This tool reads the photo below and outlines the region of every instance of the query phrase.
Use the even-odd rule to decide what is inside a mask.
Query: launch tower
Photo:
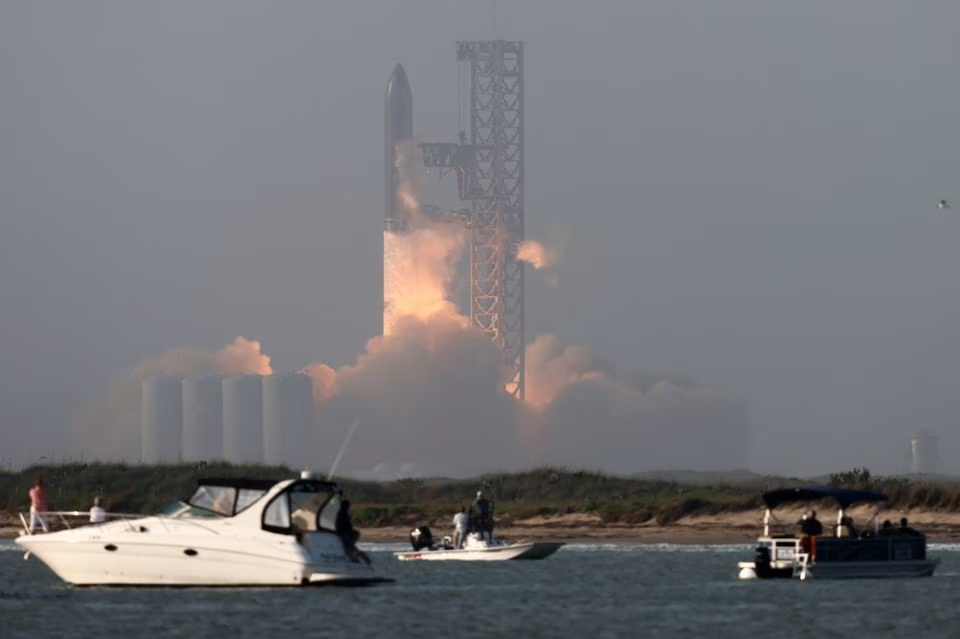
[[[501,351],[506,390],[519,399],[524,399],[524,265],[516,256],[518,247],[524,238],[523,75],[523,43],[516,41],[457,42],[457,61],[469,74],[469,90],[461,109],[467,111],[468,130],[459,131],[459,143],[420,143],[424,166],[457,171],[459,199],[470,202],[471,276],[470,317],[472,325],[490,337]]]

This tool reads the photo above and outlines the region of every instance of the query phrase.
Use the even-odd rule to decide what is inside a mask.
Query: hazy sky
[[[403,62],[414,91],[415,133],[431,140],[455,140],[457,125],[456,40],[500,38],[525,40],[527,235],[542,240],[558,228],[569,238],[550,287],[543,272],[527,273],[527,335],[553,330],[625,369],[682,372],[745,399],[754,421],[753,469],[811,474],[866,464],[880,471],[903,471],[909,435],[923,427],[940,434],[945,469],[960,472],[960,290],[956,275],[960,266],[960,83],[960,5],[955,0],[903,1],[638,0],[500,2],[495,34],[490,1],[72,1],[0,3],[0,460],[27,461],[56,452],[66,424],[116,376],[147,356],[178,346],[216,350],[240,335],[261,340],[276,369],[351,362],[378,326],[382,198],[383,90],[394,63]],[[955,210],[936,211],[939,198],[955,198]]]

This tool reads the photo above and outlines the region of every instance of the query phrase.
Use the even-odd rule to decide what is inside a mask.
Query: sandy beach
[[[704,516],[687,517],[663,527],[653,521],[633,525],[603,523],[599,517],[590,513],[531,518],[495,528],[497,535],[510,540],[550,540],[572,542],[626,543],[641,544],[749,544],[761,533],[763,511],[748,511]],[[887,510],[879,512],[878,521],[888,519],[897,524],[901,517],[908,517],[910,524],[928,535],[931,542],[960,542],[960,514],[918,510],[910,511]],[[407,543],[410,530],[408,526],[361,527],[362,542]],[[0,538],[14,538],[21,532],[16,513],[1,513],[0,518]],[[775,512],[784,532],[793,532],[802,510],[781,509]],[[873,512],[868,508],[855,508],[848,512],[859,526],[865,525]],[[435,536],[451,534],[443,522],[429,522]],[[836,513],[825,510],[819,514],[826,528],[832,523]]]

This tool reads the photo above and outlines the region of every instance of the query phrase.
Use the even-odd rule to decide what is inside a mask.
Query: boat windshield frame
[[[225,479],[205,478],[198,480],[196,491],[184,502],[192,508],[198,509],[213,516],[226,517],[233,517],[250,507],[266,495],[278,482],[277,480]]]
[[[288,535],[297,535],[320,531],[335,532],[336,518],[342,495],[342,490],[338,484],[325,480],[301,478],[292,482],[281,491],[271,497],[264,506],[261,515],[261,528],[265,531]]]

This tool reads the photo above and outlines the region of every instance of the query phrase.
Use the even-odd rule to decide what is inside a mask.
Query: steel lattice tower
[[[469,161],[457,169],[468,186],[465,194],[471,203],[471,302],[470,315],[472,324],[491,338],[501,351],[505,370],[506,390],[516,397],[524,398],[524,264],[516,258],[517,248],[524,238],[523,87],[523,42],[496,41],[457,42],[457,61],[468,64],[470,73],[469,112]]]
[[[522,400],[525,394],[524,373],[524,264],[516,258],[517,248],[524,238],[523,85],[523,42],[497,41],[457,42],[457,61],[469,69],[469,134],[461,130],[459,143],[419,143],[425,167],[439,167],[441,176],[456,168],[459,198],[471,203],[470,210],[449,212],[445,217],[451,222],[465,224],[471,231],[471,267],[470,318],[473,326],[489,336],[501,351],[506,391]]]

